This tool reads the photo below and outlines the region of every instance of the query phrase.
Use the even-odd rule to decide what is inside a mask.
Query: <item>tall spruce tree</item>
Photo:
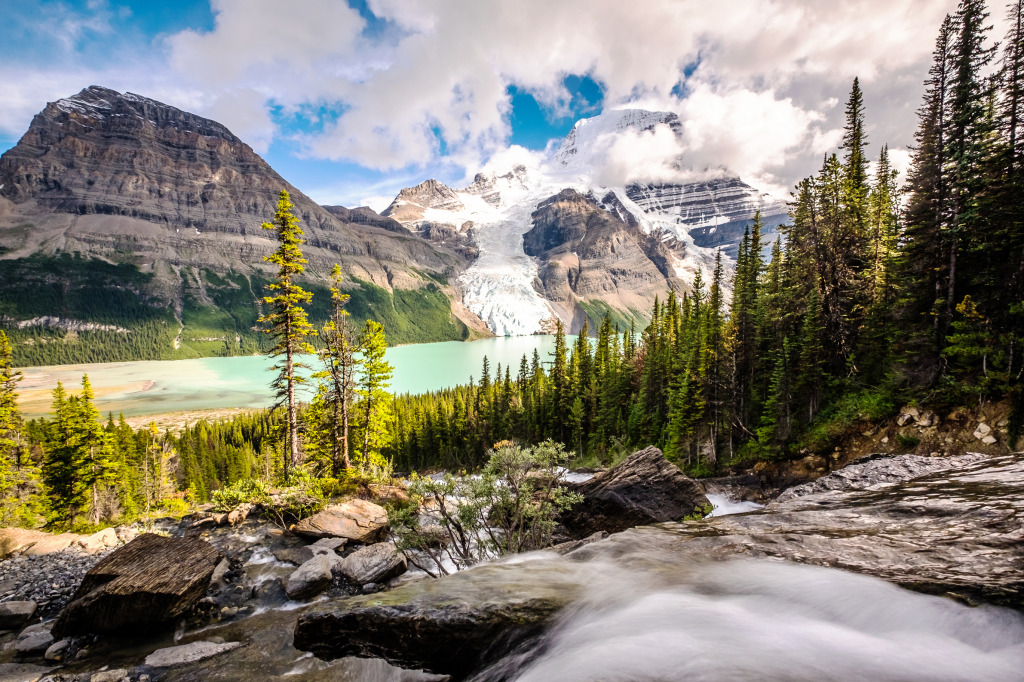
[[[300,355],[314,353],[313,347],[303,339],[316,333],[309,321],[304,305],[310,303],[313,295],[298,284],[297,279],[304,271],[307,261],[300,252],[304,234],[297,220],[292,213],[293,207],[287,191],[281,190],[276,212],[272,223],[262,223],[262,229],[275,230],[279,244],[278,250],[263,260],[278,266],[277,279],[266,287],[272,292],[261,300],[269,309],[258,321],[268,326],[264,331],[275,339],[270,354],[280,360],[272,367],[277,374],[272,384],[279,403],[285,407],[287,419],[283,469],[284,477],[288,478],[290,468],[301,464],[302,456],[299,440],[299,422],[296,386],[307,380],[299,371],[307,368],[300,360]]]
[[[360,399],[361,424],[363,440],[360,463],[360,468],[371,473],[379,473],[383,463],[380,456],[380,451],[386,440],[388,433],[388,425],[390,394],[388,390],[393,373],[393,367],[385,358],[386,340],[383,328],[380,324],[372,320],[367,320],[359,340],[359,350],[362,357],[362,366],[356,392]]]

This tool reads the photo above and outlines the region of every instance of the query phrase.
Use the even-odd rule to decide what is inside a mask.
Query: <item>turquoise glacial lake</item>
[[[274,403],[269,387],[273,359],[263,356],[71,365],[26,368],[19,389],[21,410],[26,417],[34,417],[48,414],[53,389],[59,380],[68,389],[79,388],[83,374],[87,373],[96,395],[95,403],[101,414],[122,413],[127,417],[228,408],[262,408]],[[390,391],[397,394],[426,392],[468,383],[470,378],[479,379],[484,356],[489,358],[492,374],[498,364],[511,367],[513,376],[517,373],[521,357],[526,354],[529,359],[536,348],[546,363],[554,347],[554,336],[493,337],[471,342],[447,342],[389,347],[385,357],[395,367]],[[315,357],[308,357],[310,364],[318,362]],[[304,397],[313,395],[310,389]]]

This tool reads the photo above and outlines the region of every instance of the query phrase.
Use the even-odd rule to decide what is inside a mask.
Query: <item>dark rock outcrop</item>
[[[203,596],[209,586],[212,575],[222,556],[212,545],[198,538],[173,538],[145,533],[108,556],[89,571],[54,625],[54,634],[58,637],[90,633],[104,633],[129,630],[136,631],[156,628],[183,614]]]
[[[632,318],[642,320],[655,296],[669,289],[682,289],[686,287],[676,275],[671,262],[683,254],[684,245],[665,235],[645,233],[630,215],[625,220],[613,211],[604,209],[593,196],[584,195],[572,189],[566,189],[539,204],[532,215],[533,226],[523,237],[524,252],[541,260],[539,276],[543,293],[563,318],[572,320],[570,331],[577,331],[588,316],[591,328],[596,328],[605,312],[614,311],[625,320]]]
[[[561,523],[574,537],[583,538],[600,531],[615,533],[635,526],[668,521],[677,521],[710,503],[699,486],[666,459],[658,448],[650,447],[635,453],[615,467],[587,481],[571,486],[574,491],[583,494],[583,501],[561,515]]]

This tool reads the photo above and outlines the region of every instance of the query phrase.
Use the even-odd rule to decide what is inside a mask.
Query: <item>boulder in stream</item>
[[[384,582],[407,571],[407,561],[404,553],[398,551],[393,543],[379,543],[358,549],[346,558],[341,566],[341,572],[355,585],[363,585]]]
[[[317,595],[325,590],[332,582],[334,569],[340,566],[342,560],[338,555],[323,553],[314,556],[303,564],[290,575],[285,584],[285,591],[289,598],[296,600],[306,599]]]
[[[295,534],[311,539],[330,538],[340,538],[365,544],[371,544],[384,538],[388,521],[387,512],[383,507],[363,499],[354,499],[340,504],[330,505],[320,512],[299,522],[291,528]]]
[[[59,637],[90,633],[105,633],[126,630],[151,629],[172,620],[185,612],[202,597],[209,585],[215,568],[222,558],[220,553],[207,542],[194,537],[174,538],[145,534],[109,555],[89,571],[56,622],[53,632]]]
[[[667,460],[658,448],[650,447],[634,453],[623,462],[587,481],[569,486],[573,491],[583,494],[583,500],[561,515],[561,522],[573,537],[581,539],[601,531],[615,533],[637,526],[654,523],[679,520],[710,504],[700,486]]]

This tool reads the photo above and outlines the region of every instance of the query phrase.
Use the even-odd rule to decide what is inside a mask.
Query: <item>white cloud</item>
[[[778,191],[819,166],[821,154],[835,145],[850,81],[857,74],[865,91],[871,144],[910,145],[917,105],[941,16],[956,9],[955,0],[732,0],[725,5],[698,0],[650,0],[639,5],[618,0],[430,0],[368,0],[368,10],[389,23],[368,33],[365,20],[343,0],[211,0],[216,19],[212,31],[187,30],[165,38],[142,63],[79,70],[70,76],[0,67],[8,89],[0,103],[0,130],[23,130],[44,101],[67,95],[92,82],[134,91],[219,119],[258,150],[264,150],[278,132],[268,111],[271,104],[286,108],[330,106],[342,112],[337,121],[301,139],[308,156],[353,161],[372,169],[433,168],[445,158],[471,176],[485,161],[506,148],[510,132],[507,87],[512,83],[555,111],[566,111],[568,96],[561,82],[567,74],[589,74],[605,88],[605,108],[629,105],[677,111],[684,122],[684,148],[676,151],[663,132],[641,135],[609,146],[607,177],[629,175],[645,164],[651,177],[668,172],[675,151],[693,168],[728,166],[748,180]],[[687,65],[692,69],[681,98],[675,90]],[[105,4],[96,8],[97,23],[110,13]]]

